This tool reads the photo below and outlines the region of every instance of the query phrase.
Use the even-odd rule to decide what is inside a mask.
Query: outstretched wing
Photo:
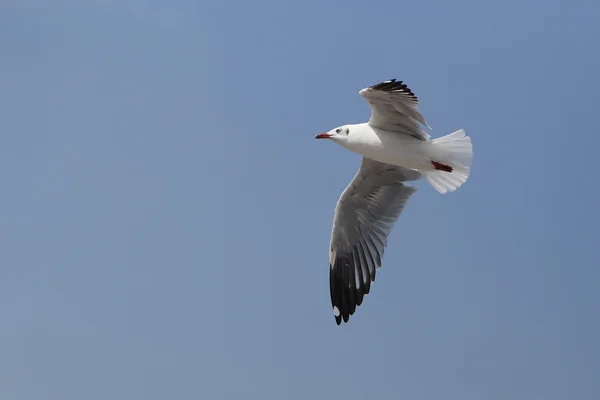
[[[364,157],[360,167],[354,178],[342,194],[336,206],[330,245],[330,295],[336,323],[340,326],[342,319],[346,322],[363,300],[363,296],[369,293],[371,284],[375,279],[376,272],[381,268],[384,251],[387,244],[388,235],[410,197],[417,189],[410,186],[406,186],[404,182],[418,179],[422,176],[418,171],[376,162]]]
[[[403,82],[392,79],[360,90],[359,94],[369,103],[371,110],[371,117],[368,124],[374,127],[389,131],[396,132],[409,135],[421,140],[428,140],[430,136],[422,130],[419,124],[422,124],[430,128],[418,109],[418,99],[412,91]]]

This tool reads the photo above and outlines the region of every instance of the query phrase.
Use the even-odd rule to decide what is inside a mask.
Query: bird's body
[[[368,293],[378,271],[381,267],[389,233],[416,188],[406,185],[406,182],[424,178],[440,193],[452,192],[465,183],[469,175],[472,158],[472,147],[471,140],[462,129],[433,140],[421,128],[419,124],[429,127],[418,109],[418,97],[403,83],[389,80],[361,90],[359,94],[365,98],[371,107],[371,118],[365,123],[343,125],[328,132],[317,135],[318,139],[329,139],[347,149],[363,156],[360,168],[340,197],[335,209],[329,252],[330,257],[330,295],[336,323],[347,322]]]
[[[422,141],[408,135],[403,135],[382,129],[372,127],[367,123],[347,125],[354,135],[348,135],[348,139],[339,143],[339,144],[349,150],[376,161],[397,166],[424,171],[434,171],[435,167],[431,164],[431,158],[436,157],[439,159],[445,158],[444,150],[432,145],[432,141]]]

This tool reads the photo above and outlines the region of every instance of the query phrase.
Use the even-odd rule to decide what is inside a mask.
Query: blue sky
[[[598,250],[598,125],[594,123],[600,101],[598,5],[579,1],[431,2],[133,1],[11,0],[0,3],[0,181],[3,187],[0,214],[0,398],[5,399],[239,399],[243,394],[266,399],[346,398],[389,398],[474,400],[595,399],[600,397],[600,278]],[[394,228],[374,289],[347,325],[336,326],[329,304],[328,247],[334,204],[357,170],[361,158],[332,143],[312,140],[315,133],[368,119],[369,108],[357,91],[390,77],[405,81],[417,95],[435,138],[463,127],[474,141],[474,160],[470,180],[455,193],[440,195],[423,180]]]

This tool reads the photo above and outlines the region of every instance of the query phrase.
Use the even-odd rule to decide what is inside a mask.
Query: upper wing
[[[341,195],[335,210],[330,247],[330,294],[336,322],[339,326],[342,319],[346,322],[362,302],[364,295],[369,293],[371,284],[375,279],[376,271],[380,269],[388,235],[410,197],[417,189],[407,185],[403,182],[419,179],[422,175],[418,171],[376,162],[364,157],[360,167],[354,178]]]
[[[430,128],[418,109],[418,99],[412,91],[401,81],[397,82],[393,79],[360,90],[359,94],[366,99],[370,106],[371,110],[371,117],[368,123],[371,126],[390,131],[411,135],[420,140],[428,140],[430,136],[422,130],[419,124],[420,123]]]

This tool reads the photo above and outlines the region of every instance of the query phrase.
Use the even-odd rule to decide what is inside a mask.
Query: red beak
[[[315,136],[315,139],[327,139],[331,137],[332,136],[327,133],[320,133]]]

